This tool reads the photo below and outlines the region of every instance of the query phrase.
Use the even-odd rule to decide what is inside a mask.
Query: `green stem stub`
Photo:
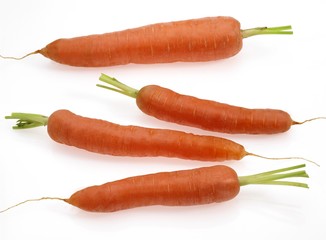
[[[295,186],[298,187],[308,188],[308,185],[305,183],[286,181],[278,181],[287,178],[309,178],[308,174],[303,170],[297,171],[292,171],[300,168],[304,168],[306,164],[300,164],[302,165],[297,165],[292,167],[284,168],[275,170],[252,175],[239,177],[239,182],[241,187],[242,186],[253,184],[275,185]]]
[[[46,126],[48,122],[48,117],[43,115],[38,114],[24,113],[20,113],[14,112],[16,113],[13,113],[9,116],[5,116],[5,119],[17,119],[16,125],[12,127],[14,128],[12,129],[22,129],[33,128],[41,126]]]
[[[291,25],[286,25],[288,26],[272,27],[262,27],[248,29],[242,30],[241,29],[242,37],[245,38],[257,35],[272,34],[293,34],[292,28]]]
[[[138,90],[120,82],[116,79],[107,75],[103,74],[102,73],[99,79],[99,80],[109,85],[109,86],[98,84],[96,86],[113,91],[117,92],[130,97],[135,98],[137,97],[139,90]]]

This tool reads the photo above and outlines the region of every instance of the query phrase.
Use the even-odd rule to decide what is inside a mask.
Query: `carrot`
[[[118,92],[125,95],[135,98],[138,108],[143,112],[158,119],[166,121],[199,128],[207,130],[233,134],[237,133],[246,134],[270,134],[281,133],[289,130],[291,126],[305,123],[309,121],[320,119],[326,119],[326,117],[321,117],[309,119],[302,122],[294,121],[288,113],[284,111],[276,109],[250,109],[242,107],[234,106],[218,102],[196,98],[191,96],[179,94],[169,89],[154,85],[149,85],[144,87],[139,90],[130,87],[109,76],[102,74],[99,79],[113,87],[97,84],[100,87]]]
[[[78,191],[73,194],[68,198],[48,197],[27,200],[10,207],[0,212],[1,213],[18,206],[27,202],[45,200],[61,200],[83,210],[93,212],[112,212],[139,207],[155,205],[172,206],[187,206],[207,204],[226,201],[232,199],[238,195],[241,186],[252,184],[284,185],[308,188],[307,184],[298,182],[278,181],[286,178],[297,177],[309,178],[305,171],[292,171],[306,166],[304,164],[253,175],[238,177],[237,173],[231,168],[222,165],[170,172],[163,172],[126,178],[121,180],[106,183],[102,185],[88,187]]]
[[[48,58],[59,63],[74,66],[95,67],[121,65],[132,63],[145,64],[179,62],[177,61],[188,62],[210,61],[227,58],[236,54],[242,49],[242,39],[256,35],[265,34],[292,34],[291,26],[274,27],[272,28],[262,27],[243,30],[240,29],[240,24],[236,19],[229,17],[207,17],[204,18],[154,24],[126,30],[97,35],[92,35],[66,39],[59,39],[52,42],[41,49],[28,54],[21,58],[5,57],[2,58],[22,59],[30,55],[39,53]]]
[[[124,126],[112,123],[107,121],[79,116],[67,110],[57,110],[48,117],[39,114],[21,113],[13,113],[5,119],[18,119],[17,123],[14,129],[21,129],[32,128],[42,126],[47,126],[48,135],[56,142],[97,153],[118,156],[149,157],[155,157],[160,156],[203,161],[212,161],[239,160],[246,156],[254,156],[262,158],[274,160],[289,159],[295,158],[310,161],[304,158],[297,157],[277,158],[270,158],[247,152],[243,146],[233,141],[227,139],[211,136],[196,135],[179,131],[164,129],[147,128],[136,126]]]

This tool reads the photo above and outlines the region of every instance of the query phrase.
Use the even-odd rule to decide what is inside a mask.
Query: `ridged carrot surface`
[[[247,154],[243,146],[227,139],[210,136],[204,136],[172,130],[147,128],[136,126],[124,126],[112,123],[107,121],[79,116],[67,110],[59,110],[50,115],[47,126],[49,136],[55,141],[64,144],[73,146],[93,152],[118,156],[135,156],[139,157],[154,156],[161,156],[208,161],[218,161],[232,159],[238,160],[242,158]]]
[[[139,91],[136,100],[137,106],[145,113],[162,120],[200,128],[207,130],[228,133],[255,134],[272,134],[284,132],[290,129],[294,122],[288,113],[284,111],[275,109],[251,109],[242,107],[234,106],[219,102],[201,99],[191,96],[179,94],[169,89],[154,85],[150,85],[143,88]]]
[[[191,62],[215,60],[232,56],[239,52],[242,46],[242,39],[239,22],[233,18],[225,17],[217,17],[213,18],[206,18],[148,25],[142,27],[98,35],[93,35],[68,39],[59,39],[49,44],[44,48],[40,50],[40,53],[49,58],[60,63],[76,66],[109,66],[126,64],[131,63],[140,63],[144,64],[153,63],[164,63],[180,61]]]
[[[240,186],[237,174],[233,169],[225,166],[208,167],[170,172],[163,172],[141,176],[131,177],[97,186],[92,186],[76,192],[66,201],[74,206],[87,211],[104,212],[110,212],[144,206],[158,205],[173,206],[187,206],[227,201],[235,197],[239,192]]]

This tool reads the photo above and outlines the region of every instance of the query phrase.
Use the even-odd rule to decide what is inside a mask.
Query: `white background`
[[[59,201],[34,202],[18,207],[0,215],[0,239],[129,239],[133,238],[152,239],[180,238],[185,239],[278,239],[322,239],[326,234],[326,212],[325,163],[326,121],[321,120],[294,127],[287,133],[269,136],[228,135],[210,132],[163,122],[145,115],[137,107],[133,99],[95,87],[101,72],[114,76],[123,82],[137,88],[150,84],[158,84],[182,93],[204,98],[252,108],[279,108],[287,111],[298,121],[317,116],[326,116],[326,84],[325,62],[326,58],[325,1],[230,1],[171,1],[70,1],[0,0],[0,55],[20,56],[40,48],[58,38],[108,32],[152,23],[220,15],[232,16],[240,21],[243,29],[261,26],[293,25],[294,36],[258,36],[245,39],[243,48],[239,54],[230,59],[204,63],[185,63],[146,65],[132,65],[90,69],[65,66],[52,62],[40,55],[35,55],[20,61],[0,60],[0,210],[25,199],[46,196],[68,197],[77,190],[84,187],[130,176],[161,171],[171,171],[212,165],[213,163],[162,158],[137,158],[102,156],[55,143],[48,136],[45,128],[15,131],[10,128],[15,121],[4,120],[4,116],[16,111],[37,113],[48,115],[58,109],[68,109],[80,115],[105,119],[116,123],[175,129],[230,138],[244,145],[248,151],[268,156],[302,156],[320,163],[322,167],[306,164],[310,179],[302,179],[310,185],[310,190],[276,186],[244,186],[237,198],[225,203],[190,207],[147,207],[106,214],[87,213]],[[239,162],[231,161],[224,164],[233,167],[240,176],[302,163],[297,160],[271,161],[247,157]]]

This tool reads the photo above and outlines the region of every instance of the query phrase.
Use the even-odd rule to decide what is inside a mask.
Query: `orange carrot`
[[[39,114],[19,113],[13,113],[5,119],[18,119],[17,124],[13,129],[21,129],[30,128],[47,125],[48,134],[56,142],[98,153],[119,156],[150,157],[162,156],[203,161],[212,161],[239,160],[246,156],[254,156],[269,159],[289,159],[291,158],[269,158],[247,152],[243,146],[237,143],[227,139],[211,136],[196,135],[179,131],[164,129],[159,129],[147,128],[136,126],[123,126],[106,121],[79,116],[67,110],[57,110],[48,117]],[[298,159],[310,160],[298,157],[291,157]]]
[[[133,177],[106,183],[102,185],[88,187],[74,193],[69,198],[47,197],[27,200],[1,211],[0,213],[7,211],[12,208],[27,202],[45,200],[60,200],[86,211],[95,212],[111,212],[139,207],[155,205],[172,206],[187,206],[207,204],[230,200],[237,196],[241,186],[252,184],[263,184],[292,186],[308,188],[308,184],[296,182],[279,181],[286,178],[297,177],[309,178],[305,171],[292,171],[306,166],[304,164],[253,175],[238,177],[237,173],[230,167],[220,165],[187,170],[182,170],[171,172],[163,172]]]
[[[158,119],[166,121],[199,128],[207,130],[227,133],[256,134],[272,134],[284,132],[290,129],[292,125],[302,124],[309,121],[320,119],[326,119],[326,117],[320,117],[306,120],[302,122],[294,121],[288,113],[284,111],[276,109],[250,109],[226,104],[208,100],[200,99],[190,96],[177,93],[169,89],[154,85],[149,85],[144,87],[139,90],[130,87],[109,76],[102,74],[100,80],[114,87],[110,87],[99,84],[97,86],[118,92],[131,97],[136,98],[136,102],[139,109],[145,113]]]
[[[157,63],[167,63],[180,61],[185,62],[211,61],[230,57],[238,53],[242,47],[242,39],[251,36],[263,34],[292,34],[291,26],[286,26],[270,28],[265,27],[242,30],[240,28],[240,24],[236,19],[229,17],[208,17],[204,18],[148,25],[137,28],[97,35],[92,35],[66,39],[59,39],[52,42],[45,47],[41,49],[28,54],[21,58],[14,58],[15,59],[21,59],[30,55],[39,53],[48,58],[59,63],[75,66],[92,67],[110,66],[134,63],[148,64]],[[14,57],[2,57],[5,58],[12,58]]]

